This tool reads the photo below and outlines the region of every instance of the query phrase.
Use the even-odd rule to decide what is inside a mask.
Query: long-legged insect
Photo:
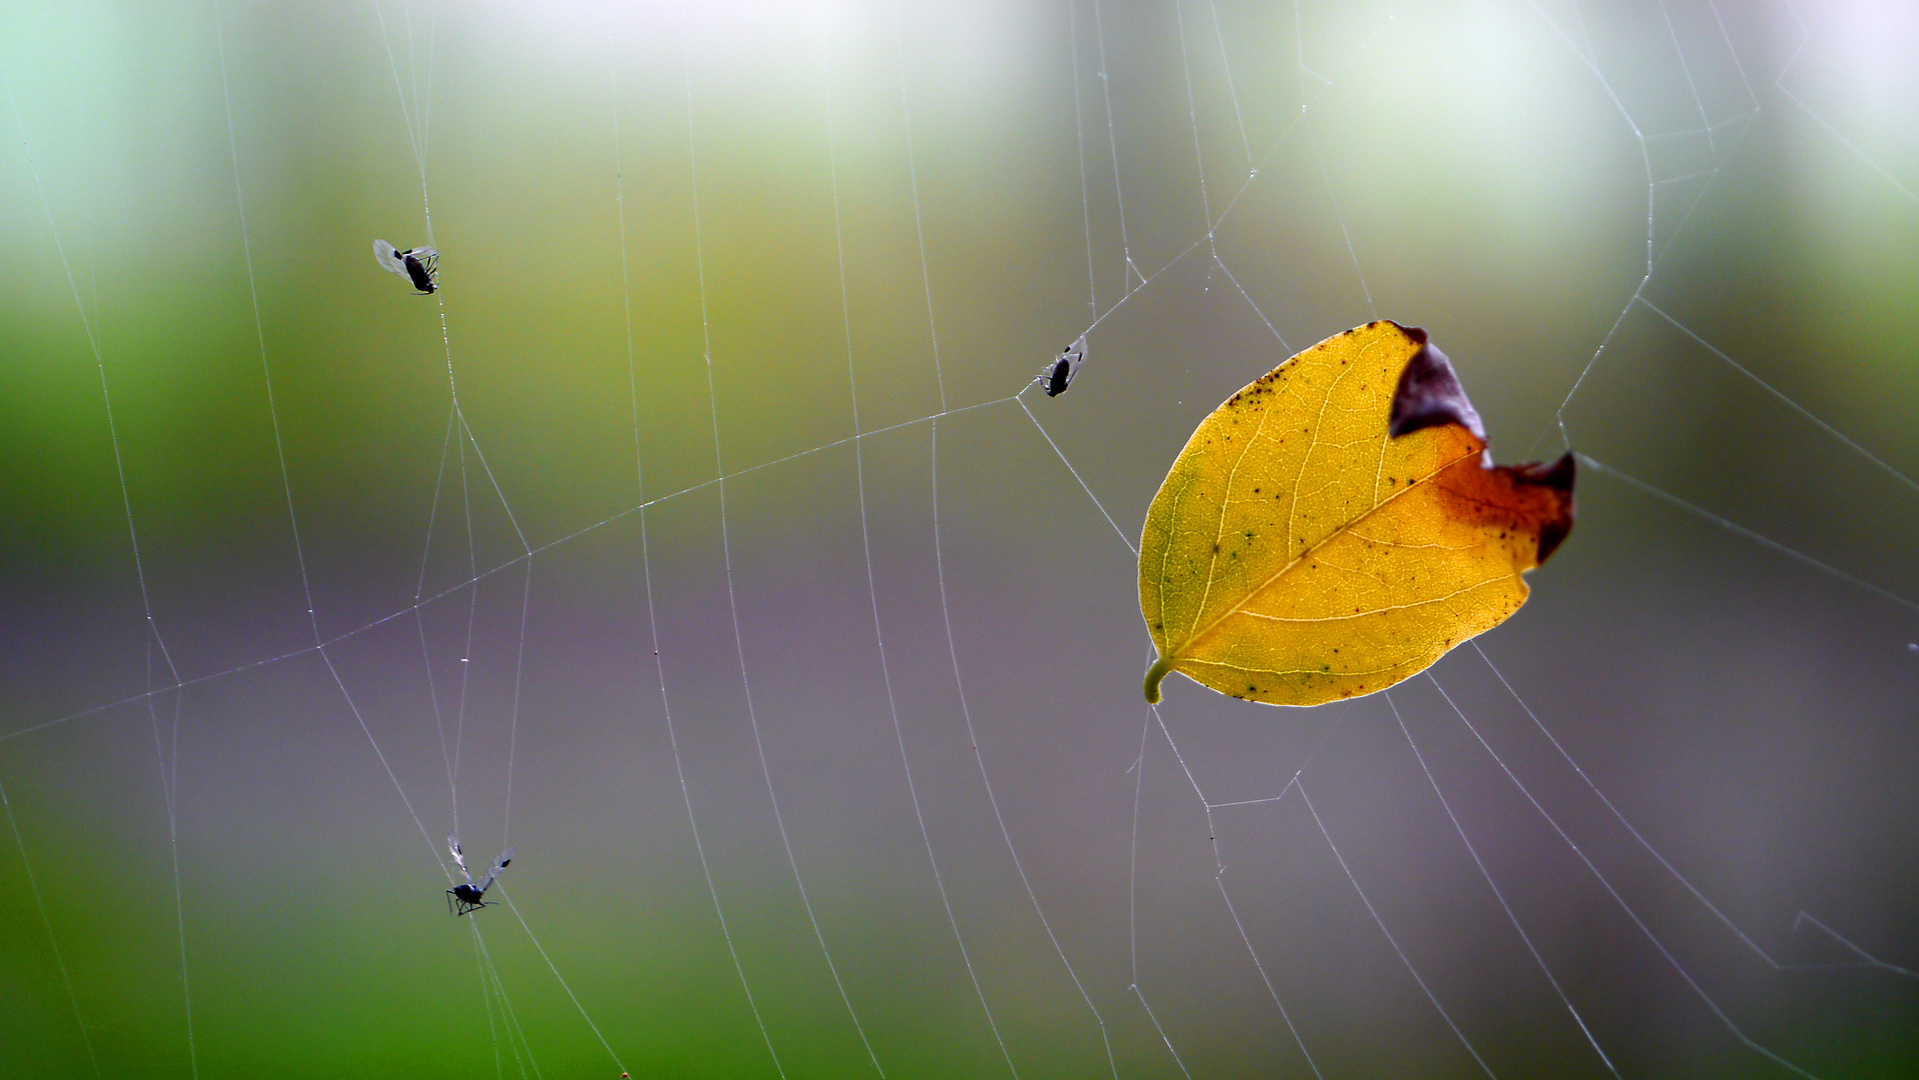
[[[464,879],[462,883],[447,891],[449,912],[461,916],[490,904],[483,900],[484,894],[494,883],[502,871],[509,865],[518,847],[510,846],[498,857],[485,874],[477,883],[472,880],[467,870],[462,849],[456,835],[449,833],[447,839],[449,850]]]

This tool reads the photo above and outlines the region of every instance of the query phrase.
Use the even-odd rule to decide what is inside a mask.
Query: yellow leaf
[[[1521,573],[1543,563],[1572,527],[1574,466],[1570,453],[1552,465],[1492,466],[1480,422],[1446,359],[1422,331],[1382,320],[1339,334],[1303,351],[1228,399],[1201,423],[1173,465],[1147,513],[1140,548],[1140,607],[1160,657],[1145,677],[1146,697],[1156,703],[1164,675],[1175,670],[1221,693],[1262,703],[1305,706],[1377,692],[1425,669],[1451,648],[1505,620],[1529,595]]]

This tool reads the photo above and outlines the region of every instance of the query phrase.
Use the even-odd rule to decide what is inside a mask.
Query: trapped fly
[[[376,239],[373,244],[376,260],[383,269],[409,279],[420,295],[434,294],[437,287],[437,265],[439,253],[431,247],[419,247],[401,251],[383,239]]]
[[[481,879],[476,884],[468,873],[461,846],[455,834],[449,833],[447,839],[449,850],[464,879],[462,883],[447,891],[449,912],[462,916],[470,912],[489,905],[482,897],[495,882],[500,874],[510,863],[516,851],[516,846],[510,846],[496,860]]]
[[[1047,396],[1057,396],[1067,389],[1085,359],[1086,345],[1085,335],[1081,334],[1076,340],[1064,349],[1058,358],[1047,365],[1035,380],[1044,384]]]

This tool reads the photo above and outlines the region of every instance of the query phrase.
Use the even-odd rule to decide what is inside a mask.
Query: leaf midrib
[[[1264,591],[1331,541],[1355,528],[1419,486],[1430,482],[1455,464],[1483,451],[1482,447],[1443,463],[1426,476],[1419,478],[1376,504],[1365,512],[1330,532],[1322,539],[1306,548],[1284,566],[1245,593],[1245,600],[1229,608],[1190,636],[1184,645],[1174,650],[1165,657],[1168,662],[1176,662],[1191,655],[1192,648],[1206,639],[1228,619],[1243,610],[1244,603]],[[1211,564],[1216,565],[1218,560],[1216,555]]]

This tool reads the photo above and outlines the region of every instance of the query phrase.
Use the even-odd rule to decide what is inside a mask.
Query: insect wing
[[[1076,340],[1062,351],[1061,355],[1042,372],[1040,378],[1046,385],[1047,396],[1057,396],[1067,389],[1084,360],[1086,348],[1085,334],[1081,334]]]
[[[463,852],[456,835],[450,832],[447,837],[448,848],[456,865],[459,869],[464,879],[471,881],[464,859]]]
[[[505,850],[493,864],[478,884],[479,891],[483,893],[490,888],[499,875],[510,863],[517,849],[516,845]]]
[[[401,260],[400,255],[393,245],[382,239],[377,239],[372,243],[376,261],[381,267],[391,273],[404,277],[409,275]]]

